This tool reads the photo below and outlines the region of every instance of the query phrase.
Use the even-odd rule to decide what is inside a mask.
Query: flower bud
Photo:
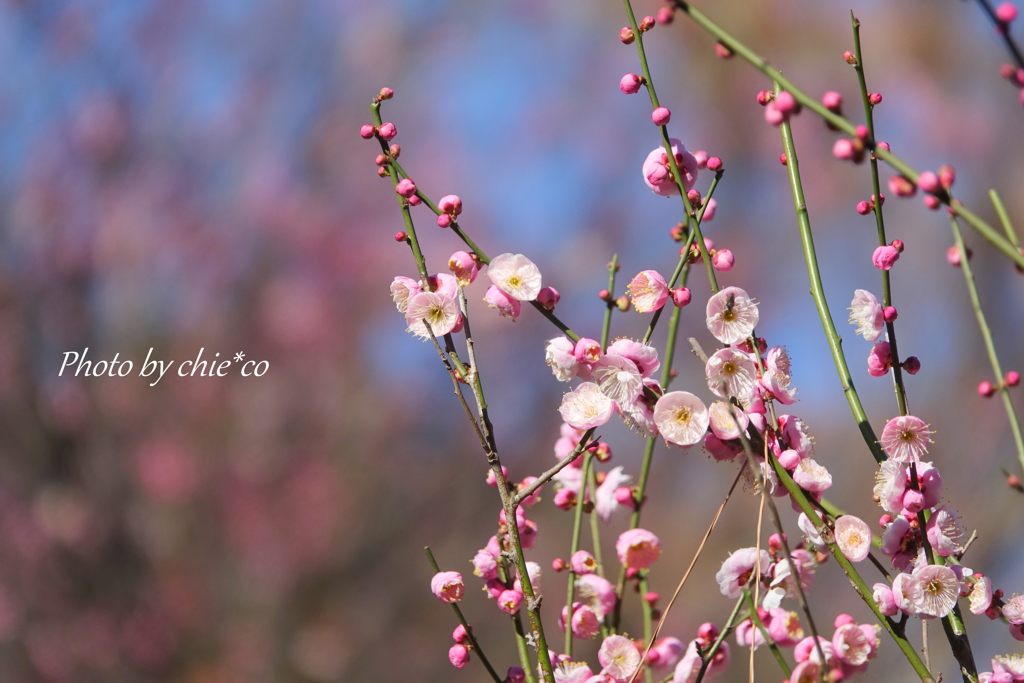
[[[837,159],[844,160],[850,160],[854,159],[856,150],[853,140],[846,138],[840,138],[834,143],[832,153]]]
[[[1020,376],[1019,372],[1011,370],[1005,374],[1004,379],[1005,384],[1009,387],[1013,387],[1017,386],[1020,382]]]
[[[729,59],[734,56],[734,52],[729,48],[721,42],[716,42],[714,46],[714,50],[716,54],[719,58],[725,59]]]
[[[488,468],[487,472],[486,481],[487,485],[497,489],[497,480],[494,473],[492,469]],[[508,470],[506,466],[502,466],[501,470],[502,470],[503,477],[507,480],[508,474]]]
[[[764,90],[758,92],[757,98],[757,102],[762,106],[766,106],[773,99],[774,95],[772,91]]]
[[[871,106],[876,106],[882,102],[883,96],[879,93],[871,93],[868,98]]]
[[[463,668],[469,663],[470,655],[469,650],[462,644],[456,643],[449,649],[449,659],[452,665],[457,668]]]
[[[553,500],[556,507],[567,511],[576,507],[577,497],[575,492],[567,488],[562,488],[556,492]]]
[[[910,356],[902,364],[904,370],[911,375],[915,375],[921,370],[921,364],[919,360],[916,356]]]
[[[469,635],[465,627],[460,623],[454,630],[452,634],[453,640],[457,643],[465,644],[469,642]]]
[[[680,242],[684,239],[686,232],[686,227],[684,223],[680,222],[673,227],[670,231],[670,235],[674,241]]]
[[[381,100],[388,100],[393,98],[394,92],[391,88],[383,87],[380,91],[378,97]]]
[[[553,311],[556,305],[560,299],[560,295],[556,289],[552,287],[544,287],[539,291],[536,301],[542,306],[549,311]]]
[[[896,239],[891,242],[891,246],[897,250],[897,252],[902,253],[905,248],[905,244],[902,240]]]
[[[449,270],[454,274],[459,284],[465,286],[472,283],[475,280],[479,270],[479,263],[468,253],[464,251],[457,251],[450,256],[448,263]]]
[[[979,383],[977,391],[980,396],[988,398],[995,394],[996,388],[992,382],[986,380]]]
[[[665,107],[657,107],[652,113],[651,118],[655,125],[660,126],[665,126],[670,122],[671,114],[670,110]]]
[[[404,178],[396,185],[396,192],[403,197],[407,199],[416,194],[417,188],[414,182],[408,178]]]
[[[933,195],[941,193],[942,189],[938,176],[933,172],[929,171],[925,171],[918,176],[917,186],[923,191]]]
[[[916,195],[916,186],[902,175],[895,175],[890,178],[888,182],[888,186],[891,192],[897,196],[907,198]]]
[[[894,322],[898,318],[898,313],[896,308],[892,306],[886,306],[883,311],[883,319],[888,323]]]
[[[396,242],[405,242],[408,238],[407,234],[403,231],[400,231],[395,234],[394,238]]]
[[[680,308],[684,307],[689,304],[692,298],[691,292],[687,287],[682,287],[671,291],[674,305]]]
[[[385,166],[389,161],[388,157],[383,154],[379,154],[375,159],[375,164],[378,166]]]
[[[443,212],[453,216],[461,215],[462,211],[462,200],[456,195],[446,195],[439,200],[438,204],[438,208]]]
[[[1017,17],[1018,11],[1015,5],[1010,2],[1003,2],[995,9],[995,14],[998,21],[1004,24],[1008,24],[1014,21]]]
[[[697,164],[698,169],[702,169],[706,168],[709,157],[706,151],[702,150],[698,150],[693,153],[693,156]]]
[[[654,606],[657,602],[660,596],[657,592],[649,591],[644,596],[644,601],[648,603],[649,605]]]
[[[622,78],[619,85],[620,91],[625,94],[635,94],[639,91],[644,80],[641,76],[633,73],[627,73]]]
[[[857,213],[861,215],[866,215],[870,213],[873,209],[872,205],[866,201],[861,201],[857,203],[856,208]]]
[[[615,305],[620,311],[625,312],[629,310],[630,303],[630,299],[626,296],[621,296],[615,300]]]
[[[620,41],[624,44],[631,44],[635,41],[635,36],[632,27],[623,27],[619,33],[619,37]]]
[[[412,206],[416,206],[421,205],[422,201],[418,195],[414,195],[408,198],[408,203]]]
[[[835,113],[841,113],[842,98],[841,94],[835,91],[827,91],[822,97],[822,105],[827,109]]]
[[[786,166],[787,164],[787,157],[785,153],[781,153],[779,159],[781,165]]]
[[[437,223],[439,227],[443,228],[447,228],[451,226],[453,220],[451,215],[444,213],[442,213],[437,216]]]
[[[924,205],[931,210],[938,210],[941,206],[941,202],[936,196],[927,194],[922,197]]]
[[[653,29],[656,24],[655,18],[651,16],[645,16],[641,21],[639,25],[639,29],[642,33]]]
[[[862,142],[866,142],[870,135],[869,129],[865,125],[861,124],[856,126],[855,131],[857,138]]]
[[[629,487],[621,486],[616,489],[614,493],[614,497],[619,504],[634,509],[636,503],[633,492]]]
[[[387,169],[383,167],[379,167],[377,171],[379,177],[383,178],[389,176]]]
[[[735,261],[734,257],[731,251],[727,249],[721,249],[716,252],[712,259],[712,264],[715,269],[724,272],[728,272],[733,268]]]
[[[664,25],[668,25],[672,23],[674,19],[674,5],[669,7],[663,7],[659,9],[656,15],[656,20],[658,24]]]
[[[774,100],[765,106],[765,121],[770,125],[776,127],[780,126],[788,120],[788,115],[779,110]]]
[[[788,116],[797,113],[799,109],[799,105],[793,95],[787,91],[782,91],[776,95],[775,100],[776,107],[783,115]]]
[[[721,159],[717,157],[710,157],[707,162],[707,169],[716,172],[720,171],[724,169],[724,165]]]
[[[610,291],[606,289],[603,289],[599,291],[598,295],[600,299],[606,302],[611,302],[612,298],[612,295]]]
[[[954,168],[949,165],[941,165],[938,170],[938,177],[940,184],[944,189],[949,190],[955,182],[956,177]]]
[[[552,562],[552,570],[558,573],[564,571],[569,566],[563,558],[555,558]]]
[[[360,136],[364,139],[369,139],[373,137],[377,129],[372,125],[368,124],[363,124],[360,129]]]
[[[384,122],[379,128],[379,134],[385,141],[389,141],[397,135],[397,130],[394,124],[390,122]]]
[[[853,52],[848,50],[843,53],[843,58],[848,64],[853,65],[857,65],[857,60]]]
[[[1017,67],[1012,64],[1008,63],[1003,63],[1000,67],[1000,76],[1007,80],[1014,80],[1017,72]]]
[[[899,250],[894,247],[889,245],[877,247],[873,254],[872,261],[876,268],[887,271],[892,268],[894,264],[900,257]]]
[[[701,196],[699,191],[695,189],[691,189],[687,194],[687,198],[691,205],[695,207],[699,207],[701,202]]]

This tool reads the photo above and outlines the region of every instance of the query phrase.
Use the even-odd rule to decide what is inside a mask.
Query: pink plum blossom
[[[795,482],[804,489],[813,493],[819,493],[831,487],[832,483],[832,477],[825,467],[816,463],[811,457],[800,461],[792,475]]]
[[[616,354],[606,353],[592,368],[593,379],[603,393],[611,400],[622,403],[627,403],[635,400],[643,389],[643,379],[635,363]]]
[[[485,580],[497,578],[498,574],[498,570],[496,558],[486,549],[480,549],[476,554],[471,562],[474,566],[473,574]]]
[[[872,257],[872,261],[876,268],[887,271],[891,269],[900,256],[900,252],[894,247],[890,245],[884,245],[876,248]]]
[[[990,608],[993,597],[992,583],[990,578],[981,574],[974,574],[972,577],[971,589],[968,595],[969,604],[969,608],[972,613],[978,615],[983,614]]]
[[[610,418],[614,410],[614,403],[601,390],[597,384],[588,382],[582,384],[574,390],[564,395],[559,410],[564,421],[575,428],[585,430],[605,424]]]
[[[853,666],[859,666],[867,662],[874,649],[873,639],[869,639],[867,634],[856,623],[848,623],[838,628],[835,632],[832,639],[832,645],[834,656],[844,663]]]
[[[931,435],[934,433],[923,420],[914,416],[899,416],[888,421],[883,429],[879,441],[880,445],[892,462],[907,463],[920,460],[927,452],[928,444],[932,443]]]
[[[1002,615],[1006,618],[1009,623],[1015,625],[1024,624],[1024,595],[1015,595],[1004,604],[1001,610]]]
[[[392,298],[399,312],[405,313],[410,299],[421,292],[422,288],[419,282],[410,278],[402,276],[397,276],[394,279],[390,288]]]
[[[857,327],[856,333],[868,341],[876,341],[880,335],[884,326],[883,308],[874,295],[864,289],[857,289],[851,303],[849,321]]]
[[[670,196],[679,194],[678,186],[671,173],[668,156],[663,147],[660,146],[650,152],[643,165],[642,172],[646,184],[657,194],[661,196]],[[687,192],[692,189],[698,173],[697,162],[693,155],[686,151],[685,146],[678,140],[673,138],[670,142],[672,151],[679,169],[683,176],[683,186]]]
[[[706,312],[708,329],[714,337],[724,344],[733,344],[749,338],[759,319],[758,308],[745,291],[737,287],[726,287],[709,299]]]
[[[669,294],[667,282],[661,274],[653,270],[645,270],[636,275],[627,287],[635,309],[639,312],[644,313],[656,311],[663,307],[668,299]]]
[[[626,338],[619,338],[607,347],[607,352],[619,355],[634,362],[643,377],[651,377],[660,367],[657,349],[649,344],[645,344]]]
[[[791,647],[796,645],[805,635],[798,616],[795,612],[776,607],[769,611],[769,620],[767,626],[769,635],[774,642],[781,647]]]
[[[620,635],[611,635],[603,641],[598,654],[598,660],[604,668],[603,672],[618,680],[628,680],[640,665],[640,654],[630,639]]]
[[[765,550],[754,547],[739,549],[731,554],[723,563],[715,578],[723,595],[733,599],[738,598],[754,573],[758,568],[761,575],[766,575],[771,565],[771,558]]]
[[[469,663],[470,657],[469,649],[463,644],[455,643],[450,649],[448,654],[451,664],[457,668],[463,668]]]
[[[579,550],[570,557],[569,563],[573,572],[582,575],[593,573],[597,568],[597,563],[593,555],[589,552],[585,550]]]
[[[693,394],[683,391],[665,393],[657,402],[654,411],[654,419],[661,434],[667,442],[680,446],[690,446],[701,441],[707,431],[710,420],[707,409],[702,401]]]
[[[601,520],[607,523],[611,520],[612,515],[620,505],[615,491],[631,482],[632,476],[625,474],[623,466],[617,466],[607,473],[604,480],[595,493],[595,512]]]
[[[959,553],[964,550],[964,544],[966,535],[959,522],[955,511],[943,506],[933,512],[927,523],[926,529],[927,537],[932,548],[935,552],[944,557]]]
[[[560,662],[554,669],[555,683],[586,683],[593,675],[591,668],[584,662]]]
[[[938,565],[925,565],[914,569],[911,580],[920,587],[920,592],[916,593],[912,601],[916,612],[938,618],[948,615],[956,604],[959,594],[959,582],[953,570],[946,566]]]
[[[456,278],[459,284],[463,286],[469,285],[476,279],[479,269],[479,264],[468,252],[462,251],[457,251],[450,256],[448,263],[449,269]]]
[[[513,614],[518,611],[524,597],[523,593],[514,589],[504,590],[498,597],[497,601],[499,609],[509,614]]]
[[[431,292],[421,292],[409,299],[406,311],[406,322],[410,331],[420,338],[429,339],[431,334],[438,337],[448,334],[454,329],[460,317],[458,305],[451,297]]]
[[[748,618],[739,624],[735,631],[736,642],[739,647],[757,649],[767,642],[760,630],[753,624],[752,620]]]
[[[776,346],[769,349],[766,359],[764,371],[758,381],[759,386],[782,404],[789,405],[796,401],[795,395],[797,390],[791,383],[791,363],[788,353],[784,347]]]
[[[715,401],[709,408],[709,417],[712,434],[720,440],[738,439],[741,433],[745,431],[749,423],[749,419],[743,410],[723,401]]]
[[[575,344],[565,336],[559,336],[548,341],[545,350],[545,362],[551,369],[553,374],[558,381],[567,382],[576,376],[579,367],[579,363],[574,355]]]
[[[659,539],[652,532],[639,528],[624,531],[619,537],[616,543],[616,551],[620,561],[624,566],[639,569],[645,569],[661,556],[661,545]]]
[[[851,515],[842,515],[835,522],[835,540],[843,553],[851,562],[859,562],[867,558],[871,548],[872,534],[871,530],[867,523],[860,519]]]
[[[580,601],[589,606],[599,618],[603,618],[614,610],[617,600],[614,586],[607,580],[597,574],[589,574],[577,577],[576,588]]]
[[[728,400],[733,397],[744,403],[748,402],[752,396],[757,379],[757,370],[753,360],[750,355],[736,348],[727,347],[717,351],[709,357],[705,367],[705,372],[710,390],[719,397]]]
[[[892,616],[898,613],[899,611],[891,586],[885,583],[877,583],[873,585],[872,594],[873,599],[880,611],[885,616]]]
[[[435,574],[431,581],[431,590],[440,601],[447,603],[459,602],[463,597],[465,588],[461,574],[454,571],[443,571]]]
[[[484,300],[490,308],[496,308],[503,317],[507,317],[515,321],[519,316],[521,312],[521,305],[518,300],[511,298],[495,285],[491,285],[487,290],[485,294]]]
[[[888,373],[892,366],[892,358],[890,345],[888,341],[879,341],[874,344],[867,359],[868,371],[871,376],[880,377]]]
[[[651,653],[657,653],[656,662],[651,664],[652,668],[657,670],[672,669],[676,666],[682,657],[686,649],[682,642],[677,638],[673,637],[664,637],[657,639],[651,649]]]
[[[510,297],[519,301],[530,301],[536,298],[542,286],[540,272],[536,265],[526,257],[520,254],[505,253],[493,258],[489,265],[487,273],[493,284]]]

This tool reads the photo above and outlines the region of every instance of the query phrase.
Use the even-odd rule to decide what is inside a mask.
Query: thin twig
[[[513,506],[518,507],[524,499],[531,495],[567,466],[573,462],[588,448],[596,443],[600,437],[591,438],[596,428],[591,428],[582,436],[578,445],[564,458],[557,464],[536,478],[536,480],[513,496]]]

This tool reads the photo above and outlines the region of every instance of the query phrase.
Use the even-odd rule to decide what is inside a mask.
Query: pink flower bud
[[[697,169],[702,169],[706,168],[708,162],[709,156],[707,152],[703,150],[698,150],[692,154],[697,164]]]
[[[844,160],[850,160],[854,159],[856,152],[855,146],[852,140],[847,138],[839,138],[834,144],[832,152],[837,159]]]
[[[639,91],[644,80],[641,76],[633,73],[627,73],[622,78],[619,85],[620,91],[625,94],[635,94]]]
[[[995,394],[996,388],[992,382],[986,380],[979,383],[977,391],[980,396],[988,398]]]
[[[499,609],[509,614],[513,614],[518,611],[523,599],[523,593],[517,590],[512,589],[503,591],[498,597],[497,602]]]
[[[941,165],[938,170],[938,176],[940,184],[944,189],[949,190],[955,182],[956,176],[954,168],[949,165]]]
[[[927,194],[923,196],[923,202],[925,206],[931,210],[938,210],[941,206],[941,202],[938,198],[932,195]]]
[[[873,207],[869,202],[865,201],[861,201],[857,203],[856,208],[857,213],[861,215],[866,215],[872,212]]]
[[[827,91],[822,97],[821,101],[823,106],[833,112],[839,113],[842,103],[842,98],[841,94],[835,91]]]
[[[695,189],[691,189],[687,194],[687,198],[692,206],[699,207],[701,198],[699,191]]]
[[[396,242],[403,242],[408,239],[407,235],[404,231],[400,231],[395,234],[394,238]]]
[[[387,177],[388,177],[389,173],[388,172],[385,168],[381,167],[380,166],[377,170],[378,176],[382,178]]]
[[[506,678],[504,683],[524,683],[526,679],[525,677],[525,673],[522,667],[515,666],[509,668]]]
[[[562,488],[556,492],[553,500],[556,507],[567,511],[575,508],[577,501],[577,496],[573,490],[566,488]]]
[[[616,488],[614,493],[614,497],[619,504],[633,508],[635,507],[635,500],[633,492],[630,488],[623,486]]]
[[[702,223],[709,222],[713,220],[716,214],[717,208],[717,199],[712,198],[707,200],[707,204],[703,211],[701,218]]]
[[[380,91],[378,97],[382,100],[389,100],[394,96],[394,92],[391,88],[387,87],[383,87]]]
[[[715,269],[724,272],[728,272],[733,268],[735,260],[731,251],[727,249],[721,249],[716,252],[712,259],[712,264]]]
[[[925,508],[925,498],[923,493],[914,489],[908,489],[903,496],[902,503],[904,508],[911,513],[917,513]]]
[[[438,204],[438,208],[443,212],[453,216],[461,215],[462,211],[462,200],[456,195],[446,195],[439,200]]]
[[[734,52],[724,44],[720,42],[716,42],[714,46],[714,50],[716,54],[719,58],[725,59],[729,59],[734,56]]]
[[[564,559],[560,558],[555,558],[552,562],[552,568],[556,573],[560,573],[568,568],[568,565]]]
[[[687,287],[682,287],[671,291],[673,302],[677,307],[682,308],[689,304],[692,298],[691,292]]]
[[[883,96],[879,93],[870,93],[869,96],[869,102],[872,106],[876,106],[883,101]]]
[[[995,13],[998,20],[1004,24],[1008,24],[1014,21],[1017,17],[1018,11],[1015,5],[1010,2],[1002,2],[996,9]]]
[[[698,628],[697,635],[698,639],[709,644],[713,642],[719,636],[719,631],[715,625],[710,622],[705,622]]]
[[[364,139],[368,139],[373,138],[377,128],[370,124],[363,124],[360,129],[360,136]]]
[[[414,195],[408,198],[408,203],[412,206],[416,206],[421,205],[422,201],[418,195]]]
[[[848,624],[856,623],[856,620],[851,616],[847,614],[839,614],[835,619],[834,623],[834,627],[837,629]]]
[[[889,342],[885,341],[881,341],[874,344],[868,358],[868,371],[871,376],[876,377],[884,376],[891,368],[892,364],[891,350]]]
[[[891,242],[891,246],[897,250],[897,252],[902,253],[905,248],[905,244],[902,240],[896,239]]]
[[[389,160],[387,156],[383,154],[379,154],[375,159],[375,164],[378,166],[385,166]]]
[[[471,283],[475,280],[479,270],[479,265],[477,261],[473,259],[472,255],[464,251],[458,251],[452,254],[448,262],[448,267],[459,283],[465,286]]]
[[[847,50],[843,54],[843,59],[849,64],[854,66],[857,62],[856,57],[852,51]]]
[[[888,152],[889,150],[890,152],[890,147],[888,143],[880,141],[876,143],[876,147]]]
[[[776,102],[774,100],[765,106],[765,121],[769,124],[775,127],[780,126],[788,120],[788,115],[781,111],[777,106]]]
[[[779,159],[781,165],[786,166],[787,164],[787,157],[785,153],[781,153]]]
[[[867,126],[861,124],[856,126],[855,130],[856,136],[861,142],[866,142],[870,134]]]
[[[652,29],[656,25],[656,21],[654,17],[650,16],[645,16],[641,21],[639,25],[640,32],[646,32]]]
[[[919,175],[917,183],[918,187],[923,191],[933,195],[942,192],[942,187],[938,177],[934,172],[926,171]]]
[[[876,248],[873,254],[872,261],[876,268],[887,271],[891,269],[900,256],[899,252],[894,246],[888,245],[884,245]]]
[[[487,485],[492,487],[497,488],[497,480],[494,473],[493,469],[488,469],[487,472],[486,481]],[[502,466],[501,470],[502,470],[503,477],[507,480],[508,474],[508,470],[506,466]]]
[[[1017,67],[1012,64],[1008,63],[1003,63],[1000,67],[1000,74],[1002,78],[1009,80],[1014,80],[1016,76]]]
[[[783,541],[789,538],[784,534],[780,535],[777,533],[773,533],[769,538],[769,548],[770,552],[778,552],[783,546]]]
[[[634,567],[629,567],[626,573],[627,579],[632,580],[636,578],[639,574],[639,570]]]
[[[761,106],[765,106],[774,99],[774,95],[772,91],[764,90],[760,90],[757,95],[757,101]]]
[[[665,107],[657,107],[652,113],[651,118],[655,125],[660,126],[666,125],[670,122],[671,114],[670,110]]]
[[[649,591],[644,596],[644,601],[648,603],[649,605],[654,606],[657,602],[660,596],[657,592]]]
[[[905,371],[912,375],[916,375],[921,369],[921,364],[919,359],[915,356],[910,356],[902,364]]]
[[[539,292],[537,298],[537,302],[549,311],[553,311],[556,305],[560,299],[560,295],[557,290],[552,287],[544,287]]]
[[[469,642],[469,636],[467,632],[465,627],[460,623],[454,630],[452,635],[453,639],[456,643],[460,643],[464,644]]]
[[[435,574],[431,581],[431,590],[440,601],[447,603],[459,602],[463,598],[465,587],[460,572],[448,571]]]
[[[802,458],[796,450],[788,449],[781,452],[778,457],[779,464],[785,469],[790,470],[796,468]]]
[[[797,101],[791,93],[787,91],[782,91],[775,96],[775,106],[785,117],[798,112],[799,107]]]
[[[916,186],[902,175],[895,175],[890,178],[888,182],[888,187],[892,193],[900,197],[912,197],[916,192]]]
[[[623,27],[619,33],[619,38],[621,42],[628,45],[634,43],[635,37],[632,27]]]
[[[962,257],[959,247],[956,245],[951,245],[947,250],[946,257],[949,264],[958,267],[960,266],[962,261],[961,257]],[[968,260],[972,259],[973,253],[968,247],[966,250]]]
[[[469,650],[463,645],[457,643],[450,648],[448,655],[452,665],[457,668],[463,668],[469,663],[470,655]]]
[[[674,7],[661,7],[656,14],[656,20],[658,24],[665,25],[670,25],[674,19]]]
[[[707,162],[707,168],[712,171],[717,172],[723,169],[724,165],[721,159],[717,157],[710,157]]]
[[[417,188],[414,182],[408,178],[403,178],[397,185],[396,189],[397,193],[403,197],[408,198],[416,194]]]
[[[379,128],[379,135],[386,141],[392,140],[397,134],[397,130],[394,124],[390,122],[384,122]]]
[[[437,216],[437,223],[439,227],[443,228],[447,228],[451,226],[453,220],[451,215],[444,213],[442,213]]]
[[[887,306],[883,311],[883,319],[888,323],[894,322],[898,318],[898,313],[896,308],[892,306]]]
[[[1017,386],[1020,382],[1021,378],[1019,372],[1011,370],[1006,373],[1004,377],[1004,381],[1007,386],[1012,387]]]

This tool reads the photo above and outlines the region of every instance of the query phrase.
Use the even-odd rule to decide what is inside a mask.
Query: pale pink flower
[[[518,300],[511,298],[495,285],[491,285],[487,290],[485,294],[484,300],[490,308],[496,308],[502,316],[507,317],[515,321],[519,316],[521,312],[521,305]]]
[[[809,590],[817,569],[817,560],[811,553],[798,547],[792,551],[791,555],[793,562],[796,566],[801,585],[805,592]],[[774,563],[771,569],[772,578],[771,587],[781,587],[787,595],[793,597],[797,595],[795,583],[792,577],[792,571],[789,560],[781,558]]]
[[[409,330],[419,337],[429,340],[431,331],[436,338],[449,333],[455,328],[460,316],[458,305],[452,298],[432,292],[421,292],[409,299],[406,311],[406,322]],[[430,325],[430,333],[426,328]]]
[[[449,649],[449,659],[452,665],[457,668],[463,668],[469,663],[470,655],[468,648],[464,645],[456,643]]]
[[[706,323],[709,330],[716,339],[725,344],[733,344],[749,338],[759,319],[758,308],[745,291],[737,287],[728,287],[723,289],[709,299],[706,311]]]
[[[891,586],[885,583],[875,583],[873,587],[872,597],[883,616],[892,616],[898,613],[899,609]]]
[[[674,637],[664,637],[657,640],[651,649],[651,653],[656,652],[656,662],[651,664],[652,668],[658,670],[674,668],[682,657],[685,651],[685,647],[679,639]]]
[[[496,559],[487,549],[480,549],[476,554],[471,562],[474,566],[473,574],[485,580],[497,578],[498,570]]]
[[[661,196],[670,196],[680,194],[677,183],[672,175],[668,156],[663,147],[660,146],[650,152],[643,165],[642,171],[645,182],[655,193]],[[678,167],[683,176],[683,186],[687,192],[692,189],[698,174],[697,162],[693,155],[686,151],[685,146],[678,140],[674,138],[670,140],[672,152]]]
[[[714,436],[721,440],[738,439],[741,433],[745,431],[749,424],[749,419],[743,410],[723,401],[716,401],[711,404],[709,411],[710,428]]]
[[[408,303],[411,298],[423,291],[419,282],[410,278],[402,276],[396,276],[393,281],[390,288],[392,298],[399,312],[406,313]]]
[[[824,656],[826,663],[833,658],[834,654],[831,641],[827,640],[822,636],[818,636],[817,647],[813,636],[807,636],[794,647],[794,658],[799,662],[812,662],[821,664],[821,655]],[[819,656],[819,646],[822,654]]]
[[[647,530],[639,528],[624,531],[619,537],[616,543],[616,551],[621,563],[630,568],[645,569],[661,556],[661,545],[659,539],[654,534]]]
[[[887,525],[883,536],[880,551],[887,556],[894,557],[904,551],[905,547],[905,541],[911,529],[909,521],[900,514],[892,522]]]
[[[876,248],[873,254],[872,259],[873,264],[879,269],[887,271],[891,269],[896,261],[900,258],[900,252],[894,247],[890,245],[884,245]]]
[[[832,486],[832,477],[825,467],[820,465],[810,458],[807,458],[800,461],[793,473],[793,478],[796,483],[806,490],[815,493],[821,492]]]
[[[602,619],[614,610],[617,600],[614,586],[608,581],[597,574],[587,574],[577,578],[576,587],[579,599],[593,610],[598,617]]]
[[[795,402],[796,388],[792,386],[791,363],[788,353],[784,347],[777,346],[770,349],[767,354],[763,376],[758,381],[761,387],[782,404],[789,405]]]
[[[458,299],[458,282],[455,276],[449,273],[439,273],[428,277],[428,282],[433,289],[434,293],[454,299]]]
[[[994,675],[1009,674],[1013,681],[1024,681],[1024,656],[1018,655],[1004,655],[994,657],[991,661]],[[993,677],[993,683],[995,683],[995,677]]]
[[[562,335],[548,341],[545,350],[545,363],[551,367],[553,374],[558,381],[567,382],[576,376],[579,365],[574,353],[575,345],[572,341]]]
[[[657,436],[659,432],[657,425],[654,419],[653,407],[654,403],[647,395],[640,394],[634,400],[617,403],[625,424],[645,438],[649,438]],[[651,380],[644,379],[645,386],[650,386]],[[658,395],[660,395],[660,387],[654,382],[657,387]]]
[[[505,590],[498,596],[497,600],[498,608],[509,614],[513,614],[518,611],[524,596],[522,592],[514,589]]]
[[[948,567],[940,565],[925,565],[915,569],[912,573],[912,581],[920,587],[920,593],[915,596],[914,605],[916,612],[938,618],[948,615],[954,607],[959,596],[959,582],[953,570]]]
[[[788,611],[777,607],[770,610],[770,618],[767,625],[768,632],[773,641],[781,647],[792,647],[805,637],[798,615],[792,611]]]
[[[616,354],[634,362],[644,379],[650,377],[660,368],[657,349],[650,345],[641,343],[627,338],[620,338],[611,343],[606,352]]]
[[[819,664],[810,660],[806,660],[799,663],[794,667],[788,680],[788,683],[819,683],[821,676],[821,668]]]
[[[580,385],[574,390],[564,395],[559,410],[564,421],[572,427],[585,430],[605,424],[610,418],[614,410],[614,403],[601,390],[599,386],[593,383],[588,382]]]
[[[1001,611],[1008,622],[1015,625],[1024,624],[1024,595],[1016,595],[1006,601]]]
[[[990,578],[981,574],[974,574],[972,578],[971,589],[968,595],[970,606],[969,608],[972,613],[978,615],[985,613],[991,605],[993,597],[992,582]]]
[[[851,666],[858,666],[867,662],[873,649],[873,643],[856,623],[849,623],[838,628],[835,632],[832,639],[833,652],[836,658]]]
[[[825,545],[816,526],[805,513],[801,512],[798,518],[798,526],[804,533],[807,538],[815,545],[820,547]]]
[[[506,253],[492,259],[487,272],[488,276],[497,287],[512,298],[521,301],[530,301],[535,299],[542,287],[540,270],[525,255]]]
[[[892,366],[891,348],[888,341],[879,341],[874,344],[867,359],[868,371],[871,376],[880,377],[888,373]]]
[[[573,604],[573,614],[569,625],[575,638],[586,639],[593,638],[600,630],[601,621],[590,607],[577,602]],[[563,607],[562,617],[559,624],[564,632],[565,627],[564,623],[567,612],[567,608]]]
[[[876,474],[873,494],[878,497],[880,506],[890,514],[897,515],[902,508],[902,500],[907,487],[907,472],[906,467],[890,459],[880,464],[879,470]]]
[[[684,655],[676,665],[671,683],[695,683],[701,667],[701,659],[696,649],[695,645],[696,641],[691,641]],[[722,646],[727,644],[724,640]]]
[[[593,675],[591,668],[584,662],[560,662],[554,669],[554,677],[556,683],[586,683]]]
[[[462,251],[458,251],[452,254],[448,262],[449,269],[455,277],[459,285],[466,286],[470,284],[476,279],[479,269],[479,264],[468,252]]]
[[[771,565],[771,558],[765,550],[751,547],[738,550],[731,554],[723,563],[720,569],[716,574],[716,579],[723,595],[733,599],[738,598],[758,567],[761,575],[766,575]]]
[[[718,204],[716,199],[712,198],[707,201],[703,213],[700,217],[701,219],[701,224],[712,221],[715,216]]]
[[[598,654],[598,660],[604,668],[603,672],[619,680],[628,680],[636,670],[640,663],[640,654],[630,639],[619,635],[612,635],[604,640]]]
[[[570,557],[569,563],[572,571],[580,575],[590,574],[596,571],[597,567],[597,563],[595,558],[589,551],[583,550],[579,550]]]
[[[801,458],[808,457],[811,453],[813,449],[813,445],[812,440],[809,434],[809,429],[802,419],[789,415],[783,415],[778,418],[780,428],[780,432],[779,436],[784,439],[789,448],[797,451]]]
[[[667,283],[662,275],[653,270],[645,270],[635,276],[627,287],[635,309],[639,312],[644,313],[656,311],[663,307],[668,299],[669,294]]]
[[[859,562],[867,558],[871,548],[872,534],[871,530],[867,523],[860,519],[851,515],[843,515],[836,520],[835,527],[835,540],[843,553],[851,562]]]
[[[849,321],[857,327],[856,334],[860,334],[865,340],[873,342],[878,339],[884,326],[883,308],[874,295],[867,290],[857,289],[851,303]]]
[[[459,602],[463,597],[465,588],[461,574],[453,571],[437,572],[432,578],[431,583],[431,589],[435,596],[441,601],[447,603]]]
[[[630,483],[632,476],[625,474],[623,466],[617,466],[608,472],[603,483],[597,489],[595,496],[595,512],[603,522],[609,522],[613,513],[617,510],[620,505],[615,494],[617,489]]]
[[[923,420],[914,416],[899,416],[887,422],[882,432],[879,442],[883,450],[893,462],[906,463],[920,460],[927,452],[927,447],[932,441],[931,436],[933,432]]]
[[[597,362],[602,357],[603,353],[601,345],[598,341],[587,338],[582,338],[575,344],[574,353],[578,361],[591,366]]]
[[[680,446],[690,446],[702,440],[709,426],[709,415],[707,409],[701,400],[690,392],[676,391],[665,394],[657,401],[654,411],[654,419],[661,434],[667,442]]]
[[[607,397],[614,401],[626,403],[633,401],[639,396],[643,388],[643,379],[635,363],[616,354],[606,353],[592,368],[593,380]]]
[[[960,525],[955,511],[942,506],[933,512],[926,526],[926,533],[933,550],[944,557],[964,551],[965,532]]]
[[[713,458],[719,461],[724,461],[733,459],[743,451],[734,445],[724,442],[712,433],[706,435],[704,439],[704,448]]]
[[[751,648],[755,650],[767,642],[760,630],[753,623],[751,619],[746,619],[738,625],[735,631],[736,645],[742,648]]]
[[[718,396],[727,400],[734,397],[744,403],[749,401],[754,391],[757,371],[753,360],[749,354],[734,348],[728,347],[719,350],[710,356],[706,364],[705,369],[709,389]]]

